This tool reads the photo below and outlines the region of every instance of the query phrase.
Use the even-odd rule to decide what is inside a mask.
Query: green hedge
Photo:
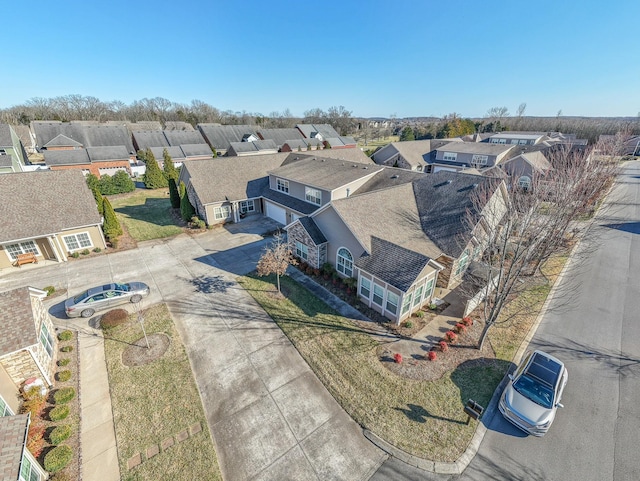
[[[73,457],[73,450],[67,445],[61,445],[52,449],[44,458],[44,467],[48,472],[53,473],[59,471],[67,466]]]
[[[62,425],[54,428],[49,435],[49,439],[50,443],[57,446],[58,445],[70,437],[71,433],[71,426],[67,425]]]
[[[70,410],[68,405],[62,405],[54,407],[49,413],[50,420],[56,422],[65,419],[69,414]]]
[[[76,395],[75,389],[72,387],[66,387],[56,390],[53,396],[54,398],[55,404],[65,404],[72,400]]]

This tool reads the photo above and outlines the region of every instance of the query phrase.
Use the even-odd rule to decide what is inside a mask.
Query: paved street
[[[138,249],[43,267],[32,267],[0,274],[0,291],[29,284],[41,288],[49,285],[67,289],[70,296],[88,287],[112,281],[140,280],[151,285],[152,294],[144,304],[166,301],[185,344],[199,389],[225,480],[367,480],[387,456],[363,436],[361,428],[348,416],[325,389],[279,328],[234,280],[235,275],[252,269],[266,241],[258,234],[232,234],[222,229],[193,237],[184,234],[169,240],[144,242]],[[64,323],[63,298],[57,298],[49,307],[52,314]]]
[[[565,361],[569,374],[569,380],[562,401],[566,408],[560,410],[550,432],[542,438],[527,436],[504,420],[498,412],[488,423],[488,429],[477,455],[462,475],[451,477],[422,473],[396,460],[388,460],[371,480],[453,479],[460,480],[506,480],[619,481],[640,479],[640,461],[636,449],[640,427],[640,412],[635,401],[640,390],[640,325],[637,318],[640,311],[640,171],[640,162],[629,163],[578,251],[531,344],[531,348],[541,348]]]

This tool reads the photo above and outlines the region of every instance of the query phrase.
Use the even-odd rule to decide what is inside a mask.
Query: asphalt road
[[[542,438],[529,437],[507,422],[498,412],[489,423],[487,433],[475,458],[461,475],[445,476],[418,471],[394,459],[385,462],[373,477],[373,481],[433,479],[470,480],[623,481],[640,479],[640,457],[638,453],[640,426],[640,405],[635,401],[640,390],[640,235],[640,163],[633,162],[626,165],[616,185],[578,249],[531,343],[531,348],[540,348],[562,359],[567,365],[569,379],[562,401],[566,408],[560,410],[549,433]]]

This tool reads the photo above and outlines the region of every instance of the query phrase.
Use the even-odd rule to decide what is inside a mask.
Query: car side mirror
[[[556,407],[560,408],[564,408],[564,405],[560,403],[558,403],[557,402]]]

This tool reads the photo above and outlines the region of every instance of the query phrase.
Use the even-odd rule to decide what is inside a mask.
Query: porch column
[[[48,239],[49,243],[53,250],[56,258],[57,262],[65,262],[68,260],[62,249],[60,249],[59,244],[55,241],[57,240],[55,236],[49,236]]]

